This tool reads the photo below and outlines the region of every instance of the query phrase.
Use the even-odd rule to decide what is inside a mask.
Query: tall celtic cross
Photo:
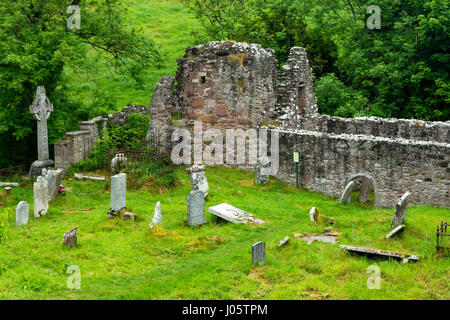
[[[36,96],[33,101],[32,105],[30,105],[30,112],[34,117],[37,121],[38,150],[38,160],[48,160],[49,158],[48,134],[47,129],[47,120],[53,110],[53,105],[46,96],[46,92],[44,86],[39,86],[37,89]]]

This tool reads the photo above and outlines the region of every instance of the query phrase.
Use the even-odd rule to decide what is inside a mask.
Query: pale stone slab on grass
[[[20,201],[16,208],[16,226],[25,225],[28,223],[29,215],[29,206],[27,202],[25,201]]]
[[[400,225],[398,226],[391,231],[390,233],[385,236],[385,239],[388,239],[395,235],[400,233],[404,231],[404,227],[405,227],[404,225]]]
[[[256,264],[261,265],[265,264],[266,256],[266,243],[264,242],[258,242],[252,245],[252,264]]]
[[[107,180],[103,177],[99,176],[86,175],[78,173],[75,173],[74,176],[76,180],[87,180],[100,181],[104,181]]]
[[[391,221],[391,223],[390,227],[393,228],[397,227],[399,225],[403,224],[411,199],[411,193],[407,192],[401,197],[401,198],[397,204],[396,205],[396,210],[394,215]]]
[[[410,260],[414,261],[418,261],[419,257],[418,256],[405,253],[396,252],[392,251],[388,251],[380,249],[363,247],[349,246],[345,245],[341,245],[340,248],[346,250],[350,252],[359,253],[357,254],[373,255],[378,256],[384,258],[393,258],[407,262]]]
[[[114,211],[119,211],[124,208],[126,207],[126,174],[124,173],[120,173],[122,174],[118,174],[111,177],[111,210]]]
[[[251,214],[242,210],[231,205],[226,203],[224,203],[208,208],[208,211],[212,214],[227,221],[238,224],[239,223],[245,224],[249,222],[252,223],[261,224],[265,223],[264,221],[255,217]]]
[[[342,204],[349,204],[351,201],[351,194],[354,187],[354,181],[350,181],[345,188],[341,197],[340,202]]]
[[[0,182],[0,187],[18,187],[19,185],[19,183],[13,182]]]
[[[294,237],[301,239],[307,242],[308,246],[309,245],[315,241],[323,242],[328,243],[334,244],[338,242],[337,238],[338,237],[334,235],[330,235],[304,234],[300,234],[296,233],[295,232]]]
[[[49,207],[48,202],[48,184],[46,179],[42,176],[38,176],[36,183],[35,181],[33,185],[34,207],[34,217],[37,218],[46,214],[47,212]]]

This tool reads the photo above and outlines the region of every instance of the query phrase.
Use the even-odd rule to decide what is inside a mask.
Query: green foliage
[[[66,9],[69,3],[65,0],[42,1],[26,0],[0,1],[0,106],[0,166],[15,162],[21,162],[27,165],[33,160],[36,153],[36,123],[27,109],[35,95],[37,86],[44,85],[50,99],[56,107],[49,119],[49,141],[52,142],[59,138],[69,129],[76,128],[78,120],[87,120],[88,116],[97,115],[102,110],[93,110],[78,104],[76,97],[71,97],[70,102],[67,96],[68,83],[63,71],[69,65],[73,70],[83,68],[89,49],[97,50],[113,72],[122,76],[127,76],[135,80],[137,85],[142,82],[142,77],[151,66],[159,63],[160,57],[155,44],[148,36],[144,37],[138,27],[131,25],[125,20],[126,8],[123,0],[85,0],[82,4],[82,24],[81,29],[68,30],[66,23],[68,16]]]
[[[13,216],[13,210],[10,208],[1,208],[0,211],[0,243],[7,238],[8,234],[9,226],[11,217]]]

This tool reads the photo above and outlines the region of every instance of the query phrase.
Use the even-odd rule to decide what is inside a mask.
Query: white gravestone
[[[29,215],[29,206],[27,202],[25,201],[20,201],[16,208],[16,226],[25,225],[28,223]]]
[[[37,121],[38,160],[34,162],[31,167],[30,172],[33,176],[41,175],[42,169],[45,168],[52,167],[54,164],[53,160],[49,159],[48,130],[47,125],[47,121],[50,115],[53,110],[53,105],[46,96],[46,92],[44,86],[39,86],[36,92],[36,96],[33,101],[29,108],[30,112]]]
[[[126,207],[126,174],[124,173],[120,173],[122,174],[118,174],[111,177],[111,210],[116,212]]]
[[[63,175],[63,171],[62,169],[58,169],[56,170],[48,170],[46,173],[45,177],[48,183],[48,197],[49,201],[51,201],[55,199],[59,192],[59,189]],[[44,169],[43,172],[44,174]]]
[[[33,185],[34,205],[34,217],[37,218],[46,214],[48,210],[49,207],[48,202],[48,185],[47,181],[44,177],[40,176],[38,176],[36,183],[35,181]]]
[[[271,161],[269,157],[259,157],[257,161],[256,168],[255,184],[264,185],[268,183],[269,181],[269,174],[271,166]]]
[[[193,165],[192,167],[185,169],[188,174],[190,178],[191,186],[192,190],[198,190],[202,191],[205,195],[205,197],[206,197],[209,191],[209,187],[205,173],[205,167],[201,165]]]
[[[351,181],[351,182],[347,184],[341,197],[340,202],[342,204],[349,204],[351,201],[351,194],[354,187],[354,181]]]
[[[252,245],[252,264],[264,265],[265,264],[266,256],[266,243],[264,242],[258,242]]]
[[[209,208],[208,209],[209,212],[218,217],[226,220],[233,223],[240,223],[245,224],[249,222],[263,225],[264,221],[253,216],[253,215],[233,206],[226,203],[223,203]]]

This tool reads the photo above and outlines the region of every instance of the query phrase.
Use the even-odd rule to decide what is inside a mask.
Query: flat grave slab
[[[384,258],[393,258],[407,262],[410,260],[414,261],[418,261],[419,257],[417,256],[405,253],[390,251],[388,251],[380,249],[364,247],[349,246],[345,245],[341,245],[340,248],[346,250],[350,252],[366,255],[373,256],[378,256]]]
[[[223,203],[218,205],[208,208],[208,212],[214,215],[230,222],[238,224],[238,223],[245,224],[249,222],[251,223],[262,224],[266,222],[255,217],[251,214],[242,210],[231,205],[226,203]]]

